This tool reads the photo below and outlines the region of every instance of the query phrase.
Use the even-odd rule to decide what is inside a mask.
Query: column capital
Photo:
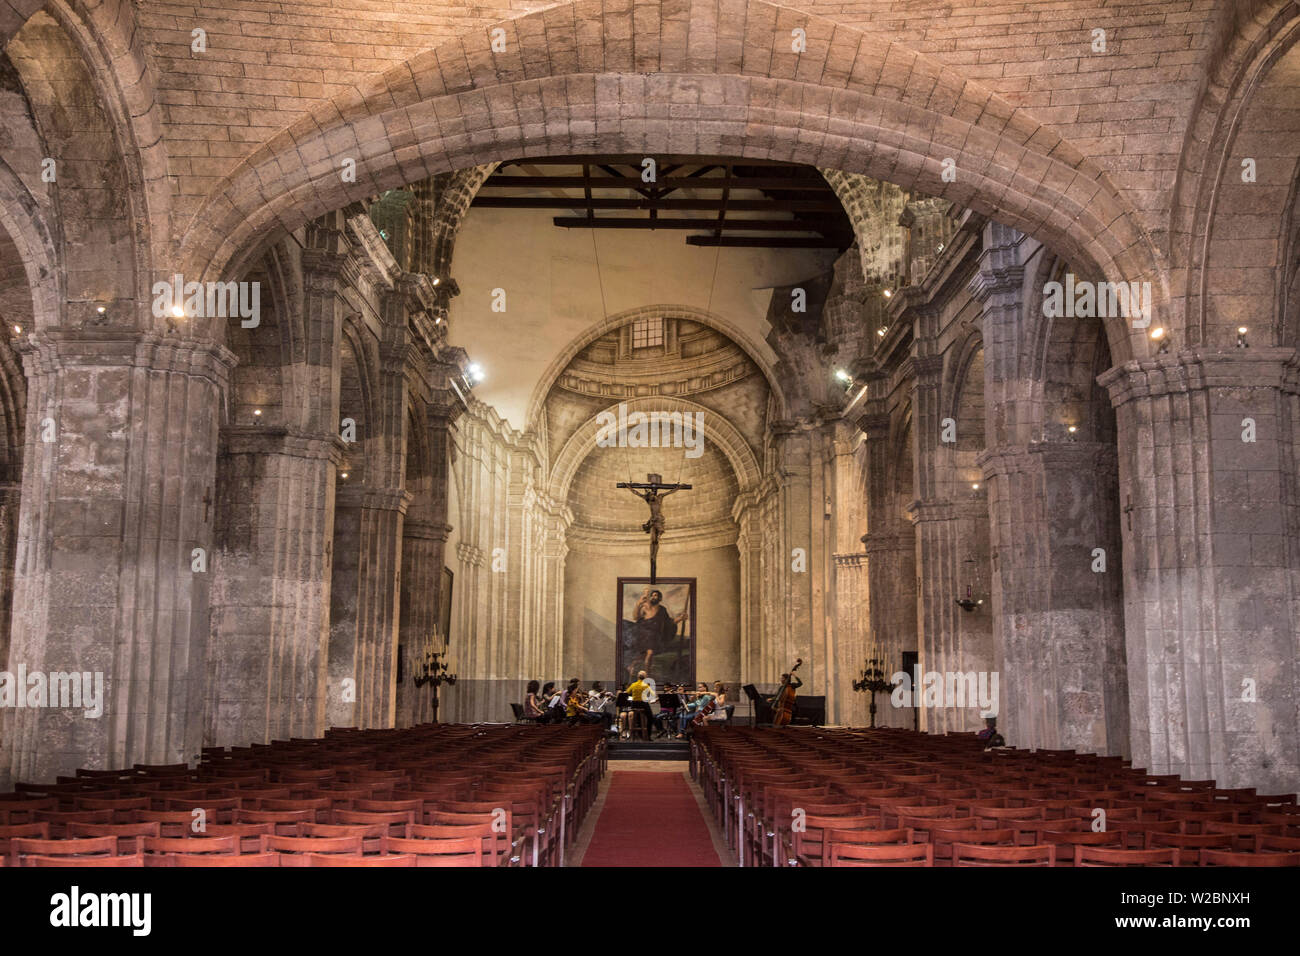
[[[982,467],[985,479],[990,479],[996,476],[1028,471],[1037,471],[1049,469],[1091,469],[1104,462],[1113,462],[1118,453],[1114,444],[1091,442],[1035,442],[1027,445],[1003,446],[988,449],[977,456],[976,463]]]
[[[864,554],[869,555],[884,552],[908,551],[915,546],[915,539],[913,533],[887,532],[869,532],[861,536],[860,540],[864,546]]]
[[[338,435],[312,433],[280,425],[224,425],[220,430],[222,449],[226,454],[276,454],[315,460],[326,460],[336,466],[342,462],[345,444]]]
[[[238,362],[234,353],[220,344],[158,332],[107,327],[81,328],[64,328],[56,327],[33,332],[15,343],[15,348],[23,357],[28,375],[47,374],[60,369],[80,367],[107,367],[118,366],[197,375],[224,387],[230,371]]]
[[[1300,353],[1291,348],[1248,348],[1227,350],[1194,349],[1146,359],[1132,360],[1116,366],[1099,376],[1098,382],[1109,391],[1113,405],[1117,408],[1132,401],[1220,388],[1278,388],[1291,393],[1300,393]]]
[[[451,525],[438,522],[422,522],[407,520],[403,526],[403,537],[426,540],[441,541],[445,542],[453,529]]]
[[[987,519],[988,515],[986,502],[982,496],[968,501],[955,500],[914,500],[906,509],[913,524],[919,524],[927,522],[960,520],[965,519]]]

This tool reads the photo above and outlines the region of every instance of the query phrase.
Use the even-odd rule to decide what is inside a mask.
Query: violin
[[[802,659],[798,658],[772,701],[773,713],[772,723],[773,727],[783,727],[789,725],[793,716],[796,693],[796,688],[793,682],[794,674],[802,664]]]
[[[716,708],[716,696],[710,698],[698,711],[692,719],[692,725],[696,727],[703,725]]]

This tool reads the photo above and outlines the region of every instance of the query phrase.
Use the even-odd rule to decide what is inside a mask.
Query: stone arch
[[[598,151],[693,151],[778,159],[868,175],[964,205],[1037,237],[1115,280],[1151,280],[1162,303],[1169,293],[1158,250],[1106,173],[1060,136],[978,82],[885,38],[756,0],[746,0],[742,15],[719,24],[716,5],[694,0],[686,7],[653,0],[633,10],[608,12],[599,0],[581,0],[506,22],[507,53],[492,53],[486,30],[438,46],[330,101],[262,146],[219,182],[184,228],[181,256],[188,271],[210,277],[235,269],[257,235],[279,228],[291,230],[320,214],[428,175],[512,157]],[[779,46],[777,23],[806,28],[812,52],[793,66]],[[1151,350],[1145,339],[1117,321],[1108,328],[1119,360]],[[344,159],[356,160],[356,183],[343,183],[338,172]],[[960,175],[945,184],[940,163],[952,157]],[[886,60],[909,78],[899,88],[884,71]]]
[[[371,433],[379,424],[374,408],[375,380],[365,339],[352,317],[344,319],[340,360],[339,422],[333,424],[338,429],[342,420],[349,418],[355,422],[356,442],[346,446],[344,457],[344,469],[348,474],[347,483],[354,487],[366,484],[368,471],[366,466],[367,448],[372,447]]]
[[[762,346],[738,325],[715,313],[680,304],[665,304],[644,306],[607,316],[570,342],[569,346],[551,362],[535,386],[529,402],[526,429],[535,430],[545,421],[545,403],[556,381],[573,360],[588,346],[602,336],[639,318],[649,316],[688,320],[711,328],[730,338],[758,367],[765,379],[774,403],[773,414],[776,419],[787,418],[787,403],[776,372],[776,364],[769,359],[770,349]]]
[[[978,451],[985,446],[984,420],[985,416],[984,403],[983,353],[984,349],[982,334],[977,330],[972,329],[954,352],[955,357],[948,371],[948,377],[943,390],[945,417],[951,417],[957,424],[957,441],[955,448],[961,451]],[[980,419],[977,433],[971,426],[972,422],[963,422],[963,418],[972,418],[976,413]],[[976,444],[972,445],[969,436],[973,434]]]
[[[653,397],[624,402],[627,412],[700,412],[704,414],[705,438],[716,442],[735,473],[741,495],[757,486],[762,480],[761,468],[747,442],[736,428],[715,412],[688,399]],[[556,457],[547,484],[551,499],[565,502],[574,477],[594,447],[600,428],[596,414],[585,422],[565,443]],[[600,410],[617,414],[618,404]]]
[[[499,160],[485,164],[459,170],[439,179],[445,181],[442,189],[438,190],[436,210],[432,226],[433,260],[433,275],[441,280],[450,276],[454,254],[454,246],[465,217],[475,197],[485,182],[500,165]]]
[[[143,176],[122,105],[103,87],[103,64],[92,46],[89,56],[74,22],[68,24],[44,11],[33,15],[9,42],[7,53],[18,74],[44,155],[55,161],[49,213],[55,222],[51,237],[61,251],[62,280],[60,309],[35,315],[37,326],[46,326],[65,318],[77,324],[135,325],[141,318],[138,305],[149,300],[148,238],[148,217],[142,195]],[[109,311],[101,317],[95,310],[103,305]]]
[[[1171,227],[1171,259],[1185,274],[1187,344],[1226,347],[1233,344],[1237,325],[1247,324],[1257,345],[1281,344],[1285,336],[1279,291],[1285,287],[1289,200],[1300,177],[1300,108],[1292,105],[1300,101],[1300,3],[1291,0],[1277,4],[1252,4],[1259,11],[1254,22],[1245,22],[1225,48],[1190,124],[1178,174]],[[1241,162],[1247,158],[1256,161],[1256,182],[1243,182]],[[1268,328],[1257,328],[1262,316],[1267,316]]]

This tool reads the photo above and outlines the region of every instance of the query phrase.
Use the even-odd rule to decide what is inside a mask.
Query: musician
[[[680,724],[677,738],[683,738],[695,717],[709,703],[715,701],[715,696],[709,689],[707,683],[701,682],[698,687],[698,693],[691,702],[684,707],[680,717]]]
[[[638,672],[637,679],[627,687],[626,692],[630,700],[630,707],[620,715],[620,728],[622,739],[630,738],[630,717],[632,710],[639,710],[644,713],[647,727],[651,726],[652,716],[650,704],[645,702],[646,691],[653,693],[653,685],[647,682],[647,673],[644,669]]]
[[[789,686],[796,689],[802,686],[802,681],[795,675],[788,673],[781,674],[781,685],[783,689],[788,682]],[[778,702],[781,693],[768,698],[768,703],[774,707]]]
[[[540,684],[538,680],[532,680],[527,684],[524,708],[524,716],[526,720],[540,723],[544,721],[545,714],[540,705],[538,697]]]
[[[727,702],[726,697],[726,687],[724,683],[720,681],[716,681],[713,687],[713,691],[715,699],[715,710],[710,719],[717,720],[726,720],[726,714],[725,707]]]
[[[564,695],[556,689],[556,682],[547,682],[542,689],[541,699],[544,703],[544,716],[538,721],[544,723],[556,723],[562,721],[564,717]]]

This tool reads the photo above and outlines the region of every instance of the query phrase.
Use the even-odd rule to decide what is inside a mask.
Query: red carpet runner
[[[611,784],[582,863],[583,867],[633,866],[721,867],[722,863],[713,845],[707,825],[685,776],[677,772],[617,771],[612,774]]]

